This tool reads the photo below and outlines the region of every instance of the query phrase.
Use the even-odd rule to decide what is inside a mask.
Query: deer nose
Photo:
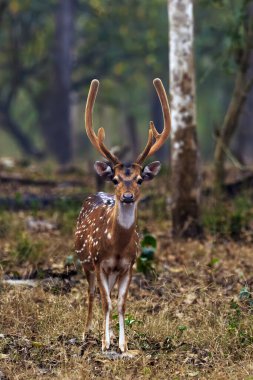
[[[123,202],[128,203],[130,203],[134,201],[134,199],[133,194],[129,192],[125,192],[123,195]]]

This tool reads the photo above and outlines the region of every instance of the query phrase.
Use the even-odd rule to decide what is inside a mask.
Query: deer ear
[[[113,178],[114,174],[113,170],[110,165],[105,162],[101,161],[96,161],[94,165],[95,170],[97,174],[107,181],[109,181]]]
[[[155,161],[151,163],[144,167],[142,174],[142,177],[144,181],[148,181],[153,179],[159,172],[161,168],[161,163],[159,161]]]

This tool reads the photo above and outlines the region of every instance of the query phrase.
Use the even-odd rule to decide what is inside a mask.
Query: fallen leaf
[[[1,353],[0,355],[0,359],[4,359],[3,360],[8,358],[9,356],[10,355],[6,354]]]
[[[187,376],[194,377],[198,376],[199,373],[196,371],[197,372],[190,372],[186,373],[189,375]]]
[[[196,294],[194,293],[189,293],[185,298],[184,303],[189,304],[187,305],[191,305],[197,298]]]

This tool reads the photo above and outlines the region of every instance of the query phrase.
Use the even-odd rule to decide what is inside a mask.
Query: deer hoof
[[[103,352],[107,350],[109,350],[110,346],[110,341],[108,342],[102,341],[102,350]]]
[[[128,349],[127,348],[127,344],[125,343],[123,344],[119,344],[119,348],[121,352],[122,353],[126,353]]]

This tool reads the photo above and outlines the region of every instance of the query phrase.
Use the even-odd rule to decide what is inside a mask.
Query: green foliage
[[[214,134],[214,130],[218,129],[222,121],[231,97],[231,92],[234,85],[235,74],[238,69],[238,65],[243,56],[242,52],[246,42],[246,25],[245,18],[248,0],[198,0],[196,3],[195,12],[196,36],[195,41],[197,61],[197,72],[198,114],[198,124],[200,145],[205,156],[208,157],[213,157],[213,148],[215,143]],[[211,118],[206,116],[211,114]]]
[[[7,213],[4,213],[0,215],[0,238],[4,238],[7,237],[10,231],[10,221],[7,215]]]
[[[252,206],[251,201],[248,195],[240,195],[230,203],[226,203],[222,201],[220,201],[214,205],[209,205],[203,209],[203,221],[204,225],[210,233],[223,237],[240,238],[249,228],[253,215],[253,210]]]
[[[79,55],[83,56],[84,60],[88,60],[87,54],[95,58],[93,61],[96,70],[103,73],[108,78],[112,77],[118,80],[122,79],[132,87],[133,81],[138,71],[138,80],[142,85],[142,79],[141,70],[144,74],[150,72],[159,72],[167,63],[166,49],[167,41],[167,36],[164,32],[167,28],[166,2],[162,0],[155,0],[150,3],[146,3],[139,0],[123,0],[119,2],[112,0],[106,2],[100,1],[89,1],[86,9],[86,13],[79,13],[77,29],[82,34],[85,29],[91,32],[85,36],[84,44],[80,45]],[[82,1],[80,6],[84,6],[87,2]],[[111,48],[107,49],[109,40]],[[117,94],[110,94],[116,98],[117,100]],[[103,60],[98,59],[103,56]],[[94,66],[89,68],[94,70]],[[93,22],[95,17],[96,23]],[[156,60],[159,55],[160,59]]]
[[[18,236],[17,236],[15,248],[13,249],[11,253],[14,258],[16,262],[21,264],[26,262],[28,261],[32,263],[38,263],[42,256],[41,243],[37,242],[33,242],[28,236],[26,233],[22,233]]]
[[[230,303],[230,311],[228,315],[228,330],[230,334],[234,334],[238,340],[239,344],[243,346],[251,345],[253,342],[253,331],[251,327],[249,328],[245,326],[243,321],[244,319],[243,311],[240,306],[236,301],[232,300]],[[247,287],[244,287],[240,292],[239,297],[244,303],[250,307],[252,307],[252,296]]]
[[[151,235],[147,234],[145,234],[143,239],[141,243],[142,251],[141,255],[144,257],[145,257],[150,260],[153,260],[154,258],[154,254],[157,248],[157,242],[155,237]]]
[[[60,210],[61,211],[57,211],[57,219],[61,230],[66,233],[73,232],[76,225],[77,218],[80,210],[80,206],[78,202],[78,204],[70,204],[67,202],[61,203]],[[58,206],[57,209],[59,210]],[[66,209],[65,210],[65,211],[62,210]]]
[[[182,332],[186,331],[187,330],[187,326],[183,325],[179,325],[178,328],[179,331]]]
[[[48,80],[42,80],[42,76],[48,76],[50,53],[53,44],[52,33],[54,29],[52,8],[55,0],[48,0],[43,2],[36,0],[23,0],[15,1],[8,1],[8,5],[4,11],[1,18],[0,38],[1,44],[0,64],[1,66],[0,87],[0,106],[8,108],[12,119],[20,125],[22,130],[30,135],[34,144],[41,142],[40,132],[36,125],[38,125],[38,114],[35,105],[38,97],[42,90],[46,88],[49,84]]]
[[[210,266],[212,268],[216,266],[220,261],[220,259],[214,257],[213,256],[208,264],[208,266]]]
[[[247,42],[247,24],[246,20],[247,16],[247,6],[250,0],[244,0],[240,1],[234,0],[215,0],[213,1],[201,0],[200,3],[205,9],[210,11],[214,8],[216,15],[216,19],[213,25],[212,30],[213,34],[218,36],[222,34],[224,38],[220,42],[219,47],[222,53],[220,57],[223,67],[228,73],[234,73],[237,63],[239,62],[241,53]]]
[[[168,31],[167,0],[153,0],[147,3],[141,0],[103,1],[81,0],[75,3],[75,38],[73,42],[73,53],[74,61],[71,86],[74,93],[80,96],[83,102],[91,78],[98,77],[103,80],[103,90],[97,101],[101,110],[110,107],[109,116],[105,117],[108,112],[102,112],[105,123],[110,122],[114,128],[111,140],[112,145],[118,143],[118,124],[122,125],[122,117],[112,117],[113,108],[121,109],[134,115],[138,122],[138,126],[141,136],[146,138],[146,128],[141,128],[148,120],[148,105],[151,101],[152,78],[160,76],[166,84],[168,76]],[[0,62],[1,67],[0,86],[0,106],[11,102],[10,112],[13,119],[20,124],[21,128],[38,148],[44,148],[43,135],[45,131],[42,126],[45,114],[45,100],[52,88],[53,66],[52,58],[55,47],[55,10],[59,2],[52,0],[11,0],[1,16],[0,39],[1,43]],[[198,120],[200,139],[205,153],[212,155],[212,132],[215,123],[220,122],[230,96],[231,84],[234,80],[233,76],[245,42],[245,11],[248,0],[198,0],[195,5],[196,17],[196,58],[199,97]],[[164,215],[166,208],[163,200],[157,200],[154,204],[154,210],[157,215]],[[6,138],[1,134],[0,149],[5,147]],[[83,134],[81,124],[76,135]],[[206,118],[206,114],[213,114],[211,118]]]
[[[230,303],[230,308],[231,310],[228,317],[228,329],[231,331],[237,330],[239,327],[239,325],[241,317],[241,312],[240,307],[237,302],[236,303],[233,299]]]
[[[252,203],[248,196],[240,196],[235,199],[233,212],[231,216],[230,227],[231,235],[236,237],[237,236],[238,236],[243,229],[248,228],[249,224],[252,219],[253,214]]]
[[[75,65],[73,65],[72,88],[83,96],[83,89],[88,85],[90,78],[103,76],[103,86],[102,103],[120,107],[123,102],[128,104],[128,109],[137,117],[142,116],[143,112],[141,103],[146,99],[146,94],[151,86],[151,80],[147,83],[147,76],[157,76],[167,72],[167,31],[167,21],[166,2],[162,0],[154,0],[149,4],[139,0],[124,0],[120,2],[112,0],[106,2],[81,0],[75,3],[74,21],[75,29],[75,39],[73,43],[73,54],[75,58]],[[50,92],[54,75],[52,58],[55,47],[55,10],[59,3],[54,0],[47,0],[42,2],[38,0],[22,0],[9,2],[1,18],[0,38],[1,44],[0,62],[2,74],[0,80],[0,105],[11,101],[11,113],[14,119],[20,124],[23,131],[32,136],[33,144],[41,145],[43,129],[37,128],[43,119],[45,100]],[[118,96],[117,88],[120,82],[124,82],[125,92]],[[129,98],[129,92],[133,87],[133,82],[138,84]]]
[[[128,328],[132,329],[132,328],[135,324],[140,325],[144,323],[140,320],[135,319],[132,315],[128,314],[125,314],[125,320],[124,318],[125,326]],[[114,314],[112,317],[113,320],[118,320],[118,314]],[[119,329],[119,322],[117,322],[116,327],[118,331]]]
[[[142,273],[146,276],[153,277],[155,276],[154,259],[154,257],[157,247],[157,242],[154,236],[147,234],[146,234],[143,239],[141,243],[141,255],[138,257],[137,262],[137,271]]]
[[[93,1],[81,0],[75,3],[75,40],[73,44],[73,54],[75,58],[72,79],[72,89],[83,97],[84,87],[87,91],[88,80],[94,76],[103,77],[103,91],[99,101],[103,104],[119,107],[123,106],[137,117],[141,124],[146,123],[146,105],[149,101],[146,96],[150,94],[151,79],[156,76],[161,76],[165,82],[168,75],[168,38],[167,1],[157,0],[146,2],[140,0],[104,1],[99,0]],[[43,113],[42,102],[46,97],[50,89],[52,74],[52,54],[54,47],[55,18],[54,12],[58,2],[51,0],[42,1],[36,0],[11,0],[2,16],[0,32],[1,48],[0,61],[2,73],[0,80],[0,100],[5,102],[10,94],[12,98],[11,113],[16,121],[20,122],[23,130],[31,136],[34,144],[41,145],[43,129],[38,129]],[[219,69],[227,61],[231,62],[230,56],[240,50],[244,37],[243,21],[244,17],[243,6],[245,2],[234,1],[222,0],[211,1],[203,0],[196,3],[198,33],[196,33],[198,70],[201,76],[214,69],[213,77],[218,78],[219,94],[221,86],[220,81],[226,84],[226,79],[219,75]],[[216,112],[219,112],[220,99],[217,99]],[[118,95],[123,83],[126,90]],[[163,205],[159,209],[164,210]]]
[[[75,263],[74,256],[72,255],[68,255],[65,259],[65,266],[70,266],[74,264]]]
[[[146,276],[148,277],[152,277],[155,275],[155,271],[154,266],[152,261],[144,257],[144,258],[140,256],[137,260],[137,271],[142,273]]]
[[[226,235],[227,233],[227,221],[226,216],[222,207],[222,205],[217,206],[219,207],[212,207],[208,210],[204,209],[203,216],[203,223],[206,228],[214,235],[218,234],[222,236]]]
[[[166,197],[156,197],[156,198],[152,200],[152,204],[153,212],[155,217],[160,219],[161,220],[162,220],[168,217],[166,201]]]
[[[246,286],[242,288],[239,294],[239,298],[243,303],[244,301],[244,304],[251,308],[253,307],[253,299],[252,295],[247,286]]]

